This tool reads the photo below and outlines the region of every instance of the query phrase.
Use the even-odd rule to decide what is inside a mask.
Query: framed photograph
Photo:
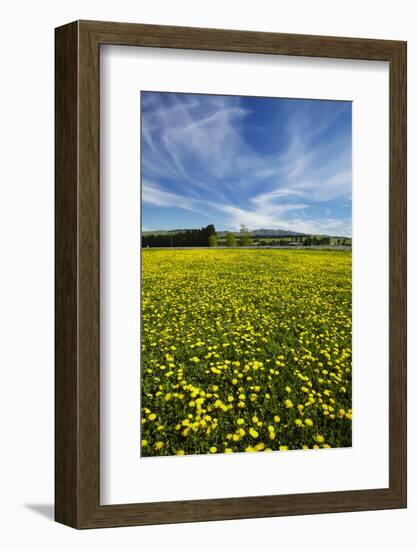
[[[56,521],[77,528],[91,528],[401,508],[406,507],[406,42],[85,21],[76,21],[56,30]]]

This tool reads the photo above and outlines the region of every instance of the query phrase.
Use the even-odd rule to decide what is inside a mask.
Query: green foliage
[[[209,236],[208,241],[208,246],[211,247],[216,247],[218,242],[217,236],[214,234],[213,234]]]
[[[153,233],[147,232],[142,232],[142,248],[152,247],[205,247],[209,245],[209,239],[212,235],[216,235],[215,225],[211,224],[207,226],[199,229],[194,229],[176,230],[164,232],[158,232]]]
[[[239,242],[240,246],[250,246],[252,243],[252,241],[250,233],[247,228],[244,224],[240,224],[240,235]]]
[[[234,234],[229,232],[226,236],[226,244],[229,248],[230,247],[236,246],[236,238]]]

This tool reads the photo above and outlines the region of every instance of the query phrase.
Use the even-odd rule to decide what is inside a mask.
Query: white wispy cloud
[[[162,189],[156,184],[154,184],[146,180],[142,181],[142,201],[145,203],[160,207],[171,207],[175,204],[175,207],[197,212],[199,205],[205,204],[201,201],[174,193],[168,192]]]
[[[155,184],[145,181],[142,188],[142,199],[145,203],[160,207],[175,207],[214,218],[223,219],[226,229],[236,230],[242,223],[251,229],[262,228],[296,230],[307,233],[341,233],[351,235],[350,219],[335,219],[330,217],[328,208],[325,216],[318,221],[308,217],[293,217],[289,219],[287,215],[306,210],[312,205],[305,203],[283,203],[275,204],[267,199],[269,194],[253,198],[254,208],[245,209],[228,204],[217,203],[212,201],[188,198],[162,190]]]
[[[351,181],[350,136],[336,135],[330,140],[323,138],[323,134],[336,121],[341,112],[340,106],[330,107],[322,120],[312,116],[306,104],[289,118],[286,128],[279,128],[287,137],[286,147],[278,153],[259,154],[244,137],[245,121],[250,111],[242,106],[238,97],[207,96],[167,94],[166,102],[158,95],[146,94],[142,100],[142,201],[163,208],[174,207],[198,213],[210,214],[220,220],[224,227],[235,229],[242,223],[252,229],[261,227],[291,229],[311,233],[339,233],[350,234],[350,219],[335,217],[327,203],[334,200],[349,206],[351,195]]]

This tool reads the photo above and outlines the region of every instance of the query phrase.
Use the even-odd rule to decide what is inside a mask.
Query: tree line
[[[214,247],[218,246],[218,238],[214,224],[197,229],[189,229],[157,234],[142,234],[142,247]],[[227,231],[222,238],[221,245],[229,247],[242,246],[250,246],[253,244],[259,246],[285,246],[298,244],[302,246],[325,246],[331,244],[331,239],[327,236],[320,237],[314,236],[293,236],[289,243],[288,238],[270,238],[267,240],[259,239],[259,237],[253,238],[251,234],[245,225],[241,224],[239,234]],[[347,244],[346,239],[337,239],[337,245]]]
[[[205,247],[210,246],[210,237],[215,236],[217,240],[215,226],[211,224],[207,226],[197,229],[188,229],[183,231],[163,233],[164,234],[146,234],[142,235],[142,247]]]
[[[142,234],[142,247],[216,247],[218,244],[218,238],[214,224],[211,224],[207,226],[199,229],[189,229],[181,231],[170,232],[158,234]],[[226,246],[250,246],[252,242],[251,234],[243,223],[240,227],[240,232],[237,239],[234,233],[228,232],[226,235]]]
[[[295,244],[302,246],[321,246],[330,245],[331,241],[330,237],[314,237],[308,236],[306,237],[295,237],[290,240],[287,238],[273,238],[268,241],[264,240],[259,240],[259,246],[290,246]]]
[[[330,245],[330,241],[331,242],[329,237],[306,237],[302,242],[303,246],[313,246],[326,245]]]

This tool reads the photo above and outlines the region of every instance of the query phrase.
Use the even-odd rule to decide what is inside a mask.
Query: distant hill
[[[263,229],[257,229],[250,232],[253,237],[258,237],[262,238],[274,237],[297,236],[308,236],[304,233],[289,230],[275,229],[267,229],[261,228]]]

